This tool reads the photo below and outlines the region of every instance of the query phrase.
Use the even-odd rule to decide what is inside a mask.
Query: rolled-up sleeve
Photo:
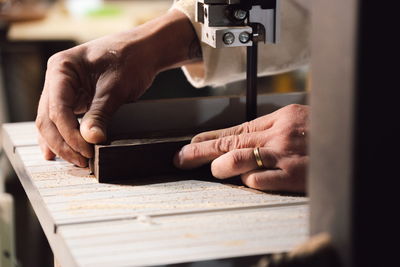
[[[259,44],[258,76],[263,76],[276,74],[293,70],[307,64],[310,56],[310,32],[309,34],[310,23],[309,12],[306,4],[302,4],[303,0],[285,0],[280,1],[281,7],[281,18],[280,39],[278,44]],[[196,87],[213,86],[220,86],[232,82],[245,79],[246,71],[246,47],[230,48],[223,48],[215,49],[201,42],[201,46],[203,58],[201,63],[189,64],[182,68],[187,78],[192,85]],[[176,9],[184,13],[191,21],[200,41],[201,38],[201,25],[195,22],[195,0],[179,0],[174,2],[172,9]]]

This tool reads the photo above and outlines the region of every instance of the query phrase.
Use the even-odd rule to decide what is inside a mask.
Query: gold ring
[[[263,164],[260,154],[259,149],[257,146],[256,149],[255,147],[253,151],[258,167],[261,168],[265,168],[264,164]]]

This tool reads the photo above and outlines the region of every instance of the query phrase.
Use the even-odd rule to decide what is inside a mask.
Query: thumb
[[[83,117],[80,126],[80,131],[82,136],[86,142],[94,144],[98,144],[106,142],[107,138],[107,126],[112,116],[116,110],[119,106],[119,104],[109,100],[111,99],[104,100],[104,98],[101,100],[95,97],[89,109]]]

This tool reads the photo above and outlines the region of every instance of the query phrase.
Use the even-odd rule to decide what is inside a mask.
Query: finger
[[[53,160],[56,156],[56,154],[52,152],[50,148],[48,146],[46,142],[40,134],[39,135],[38,139],[39,145],[40,147],[44,157],[47,160]]]
[[[293,187],[290,181],[289,176],[284,170],[280,169],[275,169],[273,170],[255,170],[241,175],[241,178],[244,184],[252,188],[260,190],[281,191],[285,191],[298,192],[297,188],[293,188]]]
[[[93,144],[97,144],[105,142],[107,138],[107,125],[111,118],[114,113],[117,109],[122,103],[122,101],[120,101],[107,95],[105,96],[100,96],[96,95],[88,111],[84,116],[81,123],[80,128],[81,133],[84,139],[88,142]]]
[[[307,172],[309,164],[309,155],[304,156],[300,155],[293,155],[289,157],[282,158],[279,163],[281,169],[285,170],[291,180],[286,181],[289,186],[290,184],[291,191],[298,192],[306,192],[306,182]]]
[[[198,143],[194,143],[184,146],[179,153],[175,155],[174,162],[177,167],[183,169],[190,169],[198,167],[207,163],[232,150],[246,148],[263,147],[265,144],[266,134],[263,132],[258,132],[249,134],[235,135],[229,136],[213,140],[206,141]]]
[[[78,166],[83,167],[87,167],[87,160],[80,154],[76,152],[67,145],[55,126],[48,116],[47,108],[48,102],[48,98],[47,91],[44,91],[39,102],[38,115],[36,119],[36,125],[38,129],[41,136],[45,142],[40,143],[46,157],[47,156],[52,156],[47,150],[46,145],[51,151],[54,154],[58,155],[64,159]]]
[[[79,129],[79,123],[73,112],[71,108],[64,106],[51,106],[49,114],[51,119],[58,130],[58,131],[67,144],[76,152],[87,158],[93,158],[93,150],[92,146],[85,141],[81,135]]]
[[[63,75],[58,72],[53,71],[48,74],[52,75],[51,80],[47,80],[45,84],[45,88],[49,93],[49,117],[56,127],[58,131],[67,144],[76,152],[87,158],[93,158],[93,148],[82,137],[79,130],[79,124],[74,113],[73,107],[76,100],[75,91],[73,86],[78,86],[72,81],[72,77]]]
[[[86,167],[88,163],[87,158],[84,157],[79,153],[75,151],[67,144],[59,133],[55,125],[49,122],[48,131],[43,135],[46,140],[48,145],[52,151],[65,160],[70,162],[80,167]]]
[[[253,170],[259,169],[259,166],[257,164],[253,148],[247,148],[241,149],[234,150],[222,155],[213,161],[211,165],[211,170],[214,177],[222,179],[227,178],[246,173]],[[276,154],[267,148],[259,148],[260,157],[261,157],[263,164],[266,169],[272,169],[277,167],[278,160]]]
[[[47,139],[47,144],[52,151],[63,159],[68,161],[80,167],[87,167],[87,159],[80,154],[75,151],[67,144],[59,133],[55,125],[49,120],[45,123],[46,127],[42,126],[41,130],[41,134],[46,141]]]
[[[47,160],[52,160],[55,158],[56,154],[50,149],[45,140],[42,136],[40,132],[47,128],[44,122],[44,118],[48,115],[47,108],[47,102],[48,94],[46,90],[43,90],[40,99],[38,107],[37,117],[35,121],[35,123],[39,133],[38,136],[38,142],[44,157]]]
[[[271,128],[273,124],[273,121],[268,114],[264,116],[256,119],[252,121],[242,123],[242,124],[233,127],[201,133],[197,135],[192,138],[191,143],[196,143],[220,138],[233,135],[238,135],[246,133],[250,133],[254,132],[261,131]]]

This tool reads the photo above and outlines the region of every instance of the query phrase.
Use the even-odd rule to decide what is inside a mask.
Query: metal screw
[[[246,11],[241,9],[238,9],[234,11],[234,15],[235,19],[240,20],[244,20],[246,18],[247,14],[247,12]]]
[[[234,42],[235,38],[234,34],[232,32],[228,32],[224,34],[223,37],[223,41],[226,45],[230,45]]]
[[[245,31],[243,33],[242,31],[239,35],[239,40],[241,43],[245,43],[249,42],[250,38],[250,33],[249,33]]]

